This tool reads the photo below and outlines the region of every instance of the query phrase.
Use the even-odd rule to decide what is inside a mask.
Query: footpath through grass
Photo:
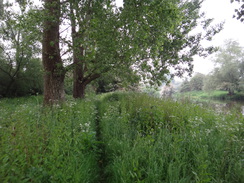
[[[146,182],[150,183],[169,182],[194,182],[239,183],[244,180],[243,168],[244,160],[243,148],[244,144],[244,117],[240,114],[218,115],[212,111],[184,101],[178,102],[150,97],[144,94],[132,93],[114,93],[80,101],[69,100],[66,105],[43,109],[39,103],[40,98],[35,97],[15,99],[6,99],[0,100],[0,182],[85,182],[96,183],[100,182],[119,183]]]

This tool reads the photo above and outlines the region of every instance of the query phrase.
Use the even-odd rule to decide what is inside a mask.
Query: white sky
[[[230,0],[206,0],[203,4],[202,11],[206,12],[206,16],[210,18],[214,18],[216,20],[213,22],[218,23],[224,21],[225,21],[224,28],[219,34],[215,36],[215,37],[211,43],[215,46],[221,46],[224,44],[224,40],[229,39],[233,39],[239,42],[241,46],[243,46],[244,48],[244,33],[243,35],[244,27],[244,22],[242,22],[233,18],[234,13],[234,9],[238,8],[238,3],[230,3]],[[214,65],[211,61],[211,57],[213,57],[214,56],[210,56],[206,58],[205,59],[197,57],[195,57],[194,64],[194,70],[195,72],[199,72],[205,74],[209,73],[213,69]]]

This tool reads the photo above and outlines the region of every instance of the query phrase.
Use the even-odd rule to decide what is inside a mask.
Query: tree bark
[[[76,98],[84,98],[85,96],[85,92],[86,86],[94,80],[100,77],[100,74],[97,74],[95,73],[91,75],[84,77],[85,78],[79,77],[84,75],[79,75],[79,71],[81,70],[76,70],[75,68],[74,73],[74,78],[73,93],[73,97]],[[75,77],[76,75],[76,79]]]
[[[75,79],[77,80],[74,80],[73,85],[73,97],[76,98],[85,98],[85,93],[86,85],[79,80],[79,79]]]
[[[87,74],[88,71],[85,59],[84,58],[84,48],[82,44],[81,46],[80,40],[84,35],[79,32],[83,32],[81,31],[76,32],[76,28],[78,28],[76,20],[75,11],[73,10],[80,11],[76,8],[79,6],[72,1],[70,1],[70,12],[71,28],[72,32],[71,33],[72,37],[73,61],[73,97],[76,98],[84,98],[85,96],[85,90],[87,85],[92,81],[100,77],[100,75],[95,73],[90,74]],[[90,6],[91,0],[90,2],[89,0],[89,8]],[[89,16],[87,16],[88,20]]]
[[[86,86],[84,82],[83,83],[84,75],[84,70],[83,66],[84,64],[83,62],[80,57],[79,59],[79,53],[81,58],[83,51],[82,47],[80,50],[81,51],[76,51],[76,48],[73,48],[73,60],[74,64],[73,79],[73,97],[76,98],[84,98],[85,96],[85,90]]]
[[[100,77],[100,75],[95,73],[85,76],[85,75],[87,71],[86,64],[83,59],[83,47],[81,47],[77,50],[76,48],[73,48],[73,62],[74,66],[73,75],[73,97],[76,98],[85,98],[85,90],[87,85],[92,81]]]
[[[44,69],[44,105],[51,105],[59,103],[64,101],[65,97],[64,89],[64,85],[65,69],[64,69],[60,54],[59,42],[60,34],[59,36],[60,14],[60,0],[45,0],[44,6],[46,11],[46,15],[44,18],[43,43],[42,41],[42,57]]]
[[[234,90],[233,90],[229,88],[228,91],[228,95],[230,96],[234,95]]]

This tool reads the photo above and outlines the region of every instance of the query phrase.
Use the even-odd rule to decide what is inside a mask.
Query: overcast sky
[[[239,42],[243,47],[244,45],[244,38],[243,34],[244,28],[244,22],[240,22],[240,21],[233,18],[235,8],[238,7],[238,3],[233,3],[235,4],[230,3],[230,0],[206,0],[203,4],[202,10],[206,13],[207,17],[212,17],[214,18],[216,23],[223,21],[225,21],[224,30],[220,33],[216,37],[213,42],[213,43],[217,45],[221,45],[225,39],[231,38],[239,41]]]
[[[229,39],[233,39],[239,42],[241,46],[243,46],[244,48],[244,37],[243,33],[244,29],[244,22],[240,22],[240,21],[233,18],[235,8],[238,7],[238,3],[234,3],[234,4],[230,3],[230,0],[206,0],[203,4],[202,11],[206,12],[206,16],[210,18],[214,18],[216,23],[223,21],[225,21],[224,28],[213,40],[212,43],[215,46],[222,46],[224,42],[224,40]],[[204,59],[197,57],[195,57],[194,66],[194,70],[195,72],[199,72],[205,74],[209,73],[213,68],[214,64],[211,62],[212,58],[212,56],[211,56]]]

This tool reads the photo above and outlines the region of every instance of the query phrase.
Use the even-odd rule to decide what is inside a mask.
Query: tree
[[[190,83],[186,78],[181,85],[180,90],[180,92],[187,92],[191,91],[191,87]]]
[[[59,27],[61,18],[60,5],[60,0],[45,0],[44,3],[45,14],[43,25],[43,30],[42,53],[42,58],[44,69],[44,105],[52,105],[58,103],[63,102],[65,98],[64,85],[65,71],[62,60],[60,54],[60,49],[59,45],[60,41]]]
[[[192,57],[197,54],[204,55],[212,52],[214,48],[202,48],[200,42],[205,39],[210,40],[214,35],[220,31],[221,26],[216,28],[210,27],[211,19],[201,20],[205,33],[192,34],[191,31],[198,25],[198,21],[205,15],[199,13],[199,11],[202,1],[198,0],[187,1],[173,0],[164,1],[160,0],[146,1],[148,0],[125,0],[122,8],[118,8],[114,6],[114,1],[108,0],[102,0],[98,1],[90,0],[79,1],[73,0],[66,1],[50,0],[45,0],[44,8],[45,12],[44,20],[43,41],[43,63],[45,72],[44,87],[44,103],[49,104],[64,100],[63,84],[65,72],[70,69],[74,69],[74,91],[73,96],[76,98],[84,97],[84,92],[86,87],[89,83],[105,74],[115,73],[122,76],[130,77],[130,72],[140,77],[145,81],[156,85],[165,80],[170,80],[173,76],[177,75],[181,76],[184,72],[192,72]],[[67,50],[61,50],[62,53],[73,53],[73,63],[65,67],[61,57],[59,43],[68,46],[62,46]],[[62,22],[67,24],[67,16],[71,30],[71,40],[65,36],[60,37],[59,31],[59,26]],[[60,32],[65,32],[66,28]],[[174,73],[169,72],[174,69]]]
[[[99,78],[104,78],[110,75],[110,78],[120,78],[120,80],[126,80],[139,77],[135,77],[135,73],[132,69],[130,64],[125,62],[132,62],[126,58],[125,49],[122,54],[122,23],[119,17],[119,12],[115,12],[116,7],[106,1],[87,1],[82,4],[72,1],[70,3],[70,18],[72,30],[72,44],[74,75],[73,94],[74,98],[83,98],[85,95],[85,89],[88,84]],[[102,80],[100,79],[100,85]]]
[[[191,79],[190,82],[190,86],[192,91],[199,91],[203,89],[203,86],[205,75],[200,73],[196,73]]]
[[[68,10],[69,15],[72,29],[72,42],[73,62],[74,73],[73,74],[74,78],[73,91],[73,98],[84,98],[85,94],[85,89],[87,85],[97,78],[101,77],[101,73],[106,73],[108,69],[106,65],[111,64],[111,60],[114,59],[114,54],[116,38],[117,31],[115,27],[116,23],[116,18],[112,10],[113,6],[106,1],[86,1],[83,3],[79,3],[79,1],[70,1],[70,10]]]
[[[175,76],[182,76],[182,74],[186,72],[191,73],[193,67],[192,63],[194,55],[198,54],[203,55],[214,50],[211,48],[203,49],[200,45],[201,40],[206,39],[211,40],[211,37],[221,29],[219,26],[217,29],[208,30],[207,29],[211,22],[211,19],[204,20],[202,21],[204,29],[207,30],[206,34],[199,33],[195,34],[191,34],[191,32],[198,24],[199,19],[203,18],[204,14],[200,14],[199,11],[202,1],[194,0],[192,1],[176,1],[172,2],[168,1],[153,1],[149,2],[125,1],[124,6],[125,7],[122,12],[122,17],[124,17],[127,25],[129,25],[125,37],[131,38],[130,44],[132,48],[131,50],[134,54],[131,60],[135,59],[133,64],[142,78],[147,81],[152,85],[160,85],[162,81],[167,81],[171,79]],[[137,22],[133,24],[130,22]]]
[[[28,23],[30,22],[25,18],[28,12],[24,9],[25,4],[16,3],[16,12],[11,11],[12,4],[6,3],[5,4],[1,4],[4,9],[2,16],[0,18],[0,73],[1,79],[0,84],[1,88],[0,91],[0,95],[5,96],[20,96],[25,95],[32,92],[30,91],[34,89],[37,93],[42,91],[42,87],[39,83],[43,81],[40,76],[41,74],[41,70],[40,59],[37,59],[37,55],[40,51],[39,47],[36,42],[36,35],[29,28]],[[35,70],[35,73],[31,73],[31,71]]]
[[[181,85],[180,93],[181,92],[195,91],[199,91],[203,89],[203,85],[205,77],[205,75],[200,73],[196,73],[188,82],[188,79],[185,79]]]
[[[218,84],[217,77],[216,78],[214,74],[216,73],[211,73],[207,75],[206,74],[203,85],[203,90],[209,92],[215,90],[216,88],[217,82]]]
[[[241,3],[241,1],[239,0],[231,0],[231,3],[235,2],[234,1],[238,2],[240,5],[240,9],[239,7],[239,9],[235,9],[235,15],[233,17],[238,19],[236,20],[240,20],[242,23],[244,20],[244,1],[242,0],[242,2],[242,4],[240,4]]]
[[[128,71],[131,70],[144,80],[156,85],[160,85],[162,81],[168,80],[175,75],[181,76],[185,72],[192,72],[192,57],[197,54],[203,54],[204,51],[213,51],[209,48],[204,50],[199,44],[202,39],[209,39],[221,29],[216,29],[208,30],[205,35],[201,34],[192,35],[188,34],[197,26],[197,20],[204,16],[199,14],[199,9],[202,2],[195,0],[190,2],[170,1],[124,1],[124,7],[119,9],[113,6],[111,1],[85,1],[82,4],[77,1],[70,1],[70,9],[66,10],[70,18],[72,30],[72,40],[71,49],[73,53],[74,83],[73,95],[75,98],[84,97],[85,89],[86,85],[105,74],[110,73],[115,73],[121,76],[128,78]],[[211,21],[210,19],[203,21],[204,28],[207,28]],[[186,67],[180,67],[179,63],[183,64],[187,64]],[[170,73],[173,67],[176,72],[174,74]]]
[[[234,91],[239,89],[241,80],[242,80],[243,76],[243,72],[244,56],[244,52],[242,47],[240,47],[239,43],[235,41],[231,40],[227,40],[224,45],[219,51],[214,61],[217,65],[215,69],[211,74],[208,79],[205,83],[206,86],[203,88],[216,89],[220,89],[228,91],[229,95],[235,94],[234,93]]]

